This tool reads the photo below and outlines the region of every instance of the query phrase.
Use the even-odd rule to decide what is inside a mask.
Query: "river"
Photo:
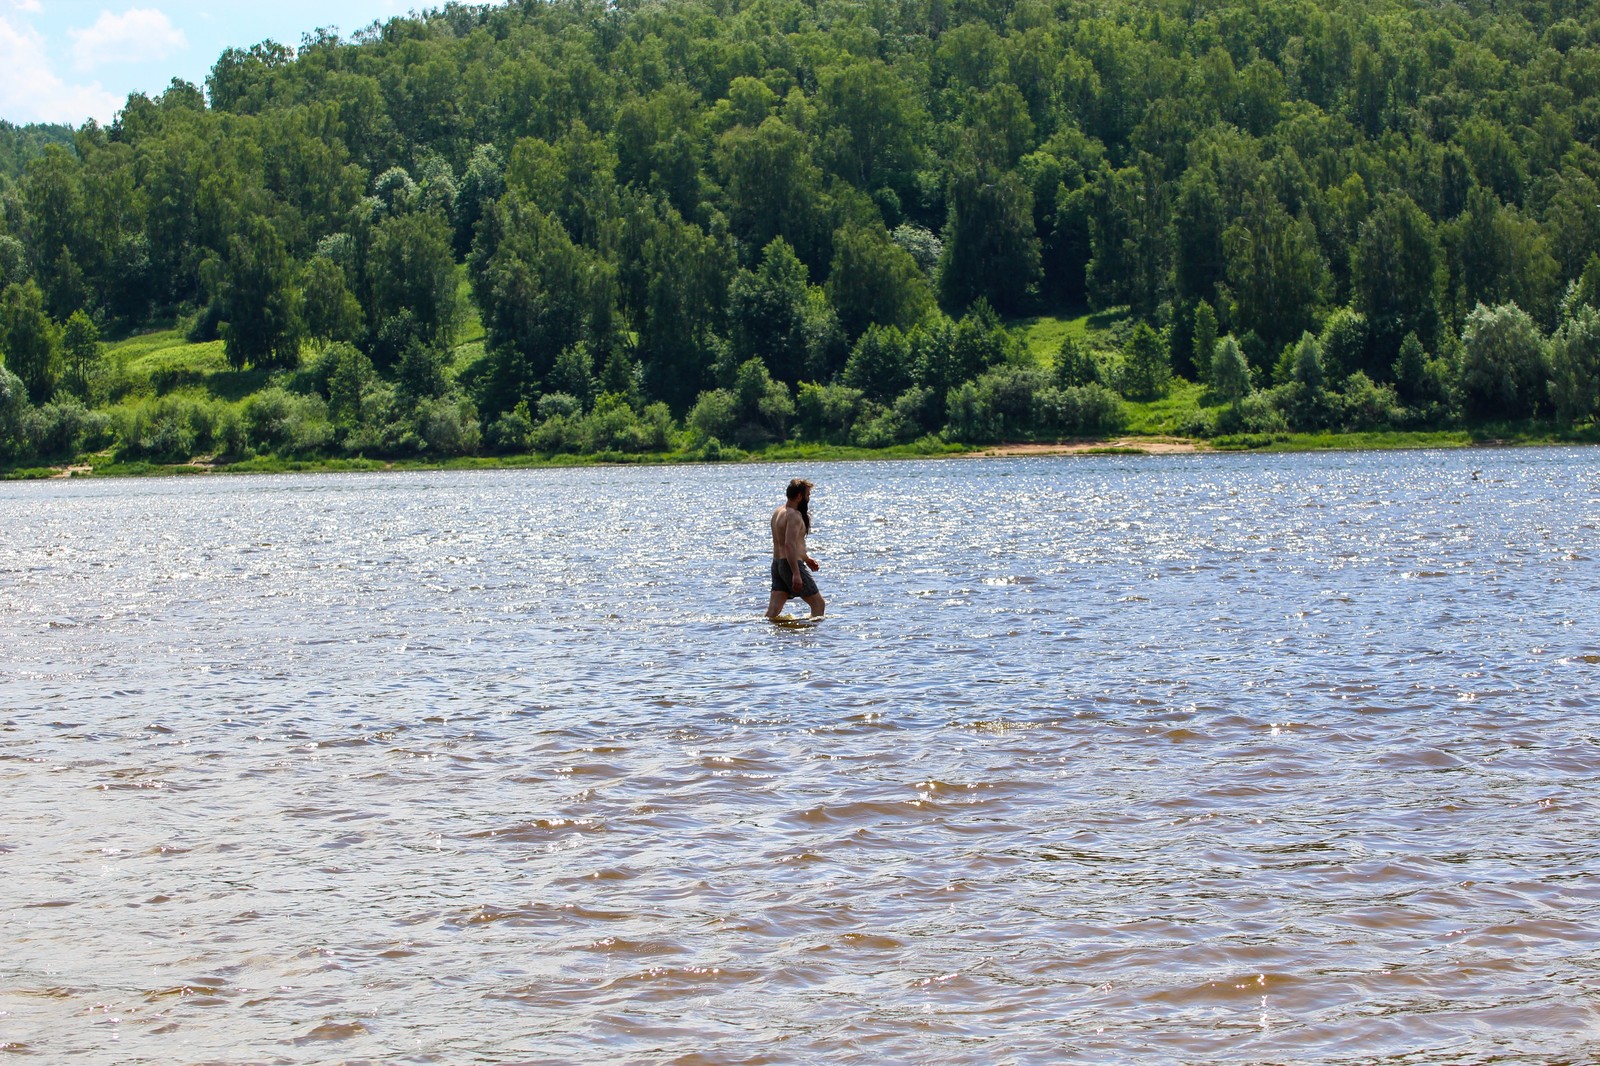
[[[1299,455],[1091,456],[994,460],[112,480],[0,485],[0,1052],[83,1063],[858,1063],[1571,1062],[1600,1060],[1600,607],[1600,453],[1582,448]],[[814,479],[812,549],[829,612],[821,622],[766,623],[768,516],[792,475]]]

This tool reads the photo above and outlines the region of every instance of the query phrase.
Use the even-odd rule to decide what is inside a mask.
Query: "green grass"
[[[1175,377],[1167,396],[1150,402],[1138,403],[1130,401],[1125,404],[1129,417],[1127,430],[1130,434],[1148,436],[1166,436],[1179,435],[1179,427],[1199,416],[1203,410],[1201,401],[1206,391],[1204,386]]]
[[[1050,367],[1063,340],[1069,337],[1090,347],[1116,347],[1114,338],[1118,327],[1132,319],[1125,307],[1118,307],[1095,312],[1084,309],[1069,309],[1053,315],[1043,315],[1011,321],[1008,325],[1022,332],[1026,345],[1040,365]]]
[[[1248,451],[1281,452],[1377,450],[1461,448],[1473,446],[1471,435],[1464,431],[1364,431],[1344,433],[1327,432],[1307,433],[1243,434],[1219,436],[1210,441],[1211,446],[1220,451]]]
[[[107,345],[105,353],[106,364],[114,378],[121,378],[128,392],[158,394],[177,392],[206,395],[229,402],[237,402],[270,384],[271,373],[257,370],[237,370],[229,367],[221,340],[195,343],[188,341],[182,328],[170,328],[134,335]]]
[[[118,342],[107,345],[105,354],[108,364],[137,377],[149,378],[162,371],[186,371],[201,375],[229,370],[221,341],[194,343],[188,341],[182,329],[173,328],[135,335]]]

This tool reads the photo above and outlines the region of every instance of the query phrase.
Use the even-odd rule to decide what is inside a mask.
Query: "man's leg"
[[[785,592],[773,590],[770,595],[766,618],[770,620],[776,620],[780,615],[790,596]]]
[[[825,600],[819,592],[802,597],[810,609],[812,617],[819,618],[824,615],[825,607]]]

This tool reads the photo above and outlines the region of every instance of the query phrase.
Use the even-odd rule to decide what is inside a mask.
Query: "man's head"
[[[786,499],[793,504],[803,518],[805,529],[809,534],[811,527],[811,521],[809,515],[809,497],[811,493],[812,483],[804,479],[796,478],[791,480],[786,489]]]

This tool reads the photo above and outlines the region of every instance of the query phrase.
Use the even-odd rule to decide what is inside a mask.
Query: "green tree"
[[[1318,337],[1324,365],[1330,377],[1339,379],[1359,371],[1368,373],[1369,378],[1374,376],[1368,362],[1368,332],[1365,316],[1346,307],[1337,310],[1327,318]],[[1375,375],[1381,378],[1387,375]]]
[[[729,244],[682,220],[670,206],[653,226],[642,250],[647,280],[638,332],[638,347],[647,395],[667,403],[673,411],[683,411],[711,381],[712,355],[723,332],[733,259]]]
[[[1550,342],[1550,394],[1557,417],[1564,422],[1576,424],[1591,420],[1600,415],[1600,311],[1581,304],[1560,326]]]
[[[919,136],[926,120],[911,86],[882,61],[854,61],[820,72],[818,96],[822,149],[834,171],[864,190],[900,186],[915,168],[919,153]]]
[[[233,367],[292,368],[298,364],[302,328],[299,311],[300,295],[295,285],[296,269],[273,225],[263,217],[253,216],[246,221],[244,231],[229,240],[227,256],[223,264],[221,286],[222,335],[226,357]]]
[[[1308,217],[1292,217],[1270,190],[1261,184],[1250,198],[1248,213],[1228,227],[1222,236],[1227,259],[1227,279],[1233,302],[1231,321],[1239,328],[1256,332],[1273,352],[1310,327],[1327,290],[1327,271],[1318,246],[1316,232]]]
[[[896,326],[874,326],[868,328],[857,341],[845,368],[844,377],[845,384],[860,391],[868,398],[881,403],[889,402],[913,384],[912,352],[908,338]]]
[[[820,170],[813,161],[806,135],[776,117],[770,117],[754,130],[739,125],[725,134],[718,143],[717,160],[724,182],[733,232],[750,250],[764,248],[776,237],[783,237],[813,272],[826,268],[828,235]]]
[[[1249,365],[1238,343],[1232,336],[1227,336],[1219,344],[1211,366],[1210,389],[1211,395],[1216,402],[1229,403],[1237,406],[1252,390]]]
[[[1462,335],[1462,387],[1468,414],[1483,419],[1519,419],[1534,416],[1548,401],[1549,375],[1545,342],[1531,316],[1514,304],[1490,307],[1480,304],[1468,315]]]
[[[872,324],[891,325],[907,331],[933,309],[933,293],[913,257],[893,241],[881,224],[844,226],[834,234],[834,260],[825,289],[847,336],[857,337]]]
[[[1308,430],[1322,428],[1332,420],[1333,412],[1327,387],[1321,347],[1316,337],[1306,331],[1290,350],[1290,373],[1285,407],[1291,423],[1298,428]]]
[[[1425,339],[1435,336],[1439,325],[1438,294],[1439,251],[1433,224],[1408,196],[1390,193],[1380,199],[1367,220],[1360,227],[1358,240],[1352,255],[1352,280],[1355,291],[1355,306],[1368,320],[1374,357],[1386,366],[1393,359],[1404,336],[1412,332]]]
[[[1218,285],[1224,281],[1227,262],[1223,241],[1223,232],[1226,227],[1225,207],[1215,174],[1208,165],[1189,167],[1180,180],[1174,220],[1174,286],[1179,297],[1187,299],[1215,300]]]
[[[419,338],[427,347],[446,348],[452,343],[459,316],[457,279],[448,222],[437,212],[419,211],[388,218],[377,227],[369,266],[372,300],[368,321],[378,326],[404,310],[414,316]]]
[[[328,381],[328,411],[330,419],[338,429],[347,434],[361,425],[367,418],[367,392],[376,379],[376,373],[370,360],[366,355],[349,343],[339,342],[331,345],[325,353],[332,366]]]
[[[1209,380],[1211,367],[1218,339],[1218,325],[1215,312],[1209,302],[1201,300],[1195,308],[1193,319],[1193,365],[1197,380],[1204,382]]]
[[[0,459],[17,459],[30,454],[32,449],[27,430],[27,417],[32,409],[29,403],[26,386],[17,375],[4,366],[0,364]]]
[[[333,260],[317,254],[303,268],[301,284],[303,297],[302,313],[307,335],[320,346],[336,342],[355,342],[363,335],[365,319],[360,303],[348,287],[344,272]]]
[[[1069,336],[1063,339],[1055,356],[1053,381],[1057,387],[1065,389],[1100,383],[1101,375],[1099,366],[1092,354],[1083,344]]]
[[[805,325],[808,271],[786,240],[776,237],[764,250],[761,264],[754,270],[739,270],[730,285],[728,304],[729,339],[736,366],[753,358],[762,360],[779,380],[794,384],[804,374],[807,352]]]
[[[1041,276],[1041,246],[1034,229],[1031,191],[1015,172],[998,172],[990,162],[971,159],[958,167],[949,189],[949,212],[939,273],[941,297],[950,307],[965,308],[981,297],[1003,312],[1022,311]]]
[[[38,405],[48,401],[54,392],[57,376],[57,332],[44,308],[44,297],[38,286],[31,280],[21,284],[11,283],[0,295],[0,350],[5,366],[21,380],[32,402]]]
[[[1166,395],[1170,387],[1171,371],[1167,347],[1160,336],[1147,324],[1141,322],[1135,329],[1124,352],[1123,391],[1128,398],[1144,401],[1157,399]]]
[[[616,299],[615,271],[591,252],[577,247],[554,217],[523,202],[519,196],[510,193],[487,214],[471,266],[472,291],[481,312],[491,364],[480,397],[480,408],[493,416],[513,408],[519,402],[532,402],[560,352],[582,341],[603,349],[611,331]]]
[[[68,384],[74,394],[81,398],[89,397],[91,384],[97,376],[102,360],[102,349],[99,329],[88,315],[80,309],[71,315],[62,329],[61,352],[65,365]]]

